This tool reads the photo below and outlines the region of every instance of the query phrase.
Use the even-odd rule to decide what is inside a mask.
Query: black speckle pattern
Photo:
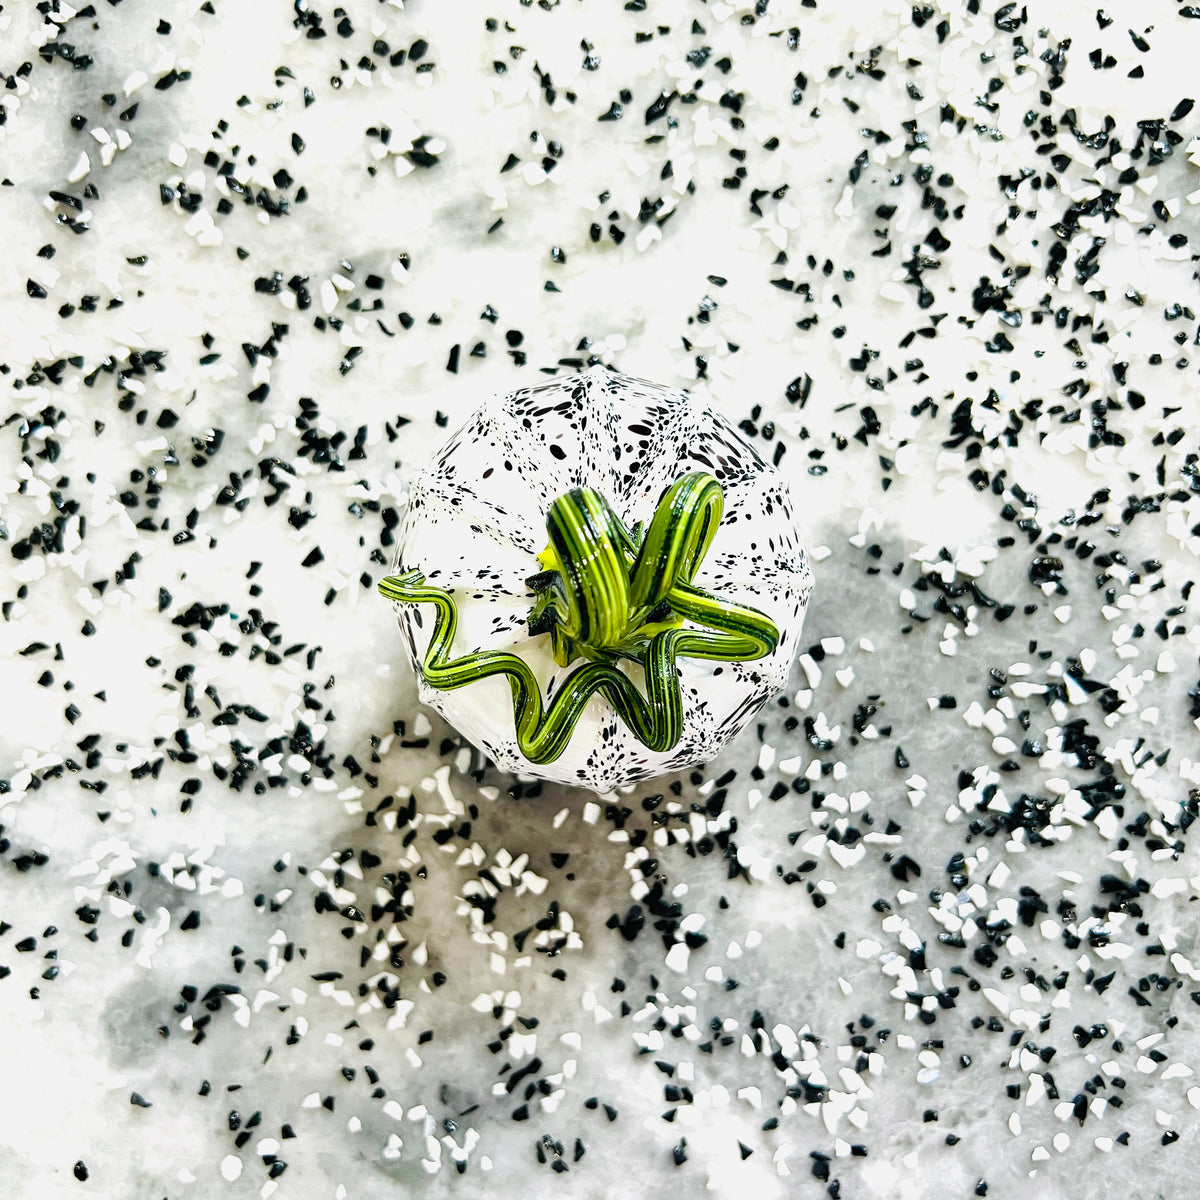
[[[682,658],[679,665],[685,705],[683,737],[670,752],[651,752],[599,697],[589,704],[566,751],[552,763],[533,765],[517,749],[507,680],[495,677],[449,693],[420,684],[420,697],[504,768],[603,792],[711,759],[785,683],[796,653],[813,577],[784,480],[720,414],[685,393],[595,366],[588,371],[492,398],[467,420],[414,483],[398,541],[396,570],[421,570],[430,582],[453,592],[460,609],[455,651],[512,650],[529,662],[548,696],[555,669],[547,638],[528,639],[523,620],[534,600],[523,580],[540,569],[536,556],[546,543],[544,516],[554,498],[579,485],[598,489],[628,526],[650,519],[663,492],[679,475],[700,469],[715,474],[725,491],[725,515],[695,582],[718,596],[758,608],[773,619],[782,635],[776,649],[762,660],[736,666]],[[412,606],[396,605],[413,669],[418,671],[433,626]]]

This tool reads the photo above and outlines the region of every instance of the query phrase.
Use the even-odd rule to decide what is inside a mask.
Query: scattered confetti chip
[[[622,3],[269,4],[7,4],[0,13],[0,208],[6,259],[0,351],[0,643],[9,701],[0,733],[0,999],[10,1091],[3,1141],[24,1194],[350,1196],[398,1193],[530,1195],[545,1171],[582,1195],[612,1194],[614,1176],[686,1195],[1085,1195],[1101,1176],[1113,1195],[1194,1194],[1200,961],[1194,941],[1200,777],[1200,457],[1197,450],[1198,6],[1152,0],[1131,12],[1047,4]],[[392,570],[423,468],[489,396],[540,396],[453,479],[459,498],[532,462],[542,484],[564,460],[526,451],[563,425],[562,382],[588,375],[653,379],[735,430],[737,449],[662,441],[663,413],[647,410],[628,439],[591,424],[592,456],[618,479],[648,447],[665,480],[697,449],[731,494],[749,477],[783,478],[819,582],[785,680],[715,757],[647,779],[597,773],[598,793],[535,777],[423,706],[379,582]],[[786,556],[776,526],[726,505],[711,569],[746,588],[731,542],[754,554],[758,583]],[[518,500],[500,487],[474,536],[511,539]],[[507,636],[482,604],[460,652]],[[736,700],[732,670],[705,680],[706,695]],[[463,593],[488,594],[483,563]]]

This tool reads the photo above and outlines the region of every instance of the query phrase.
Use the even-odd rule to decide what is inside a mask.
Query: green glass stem
[[[512,695],[517,740],[522,754],[533,763],[551,762],[563,752],[589,699],[602,694],[643,744],[653,751],[671,750],[683,734],[683,703],[677,664],[678,656],[725,661],[751,661],[772,653],[781,635],[772,621],[757,609],[721,600],[693,585],[692,579],[712,541],[723,513],[723,493],[717,480],[704,472],[682,476],[664,494],[644,535],[640,526],[629,532],[598,491],[578,488],[554,500],[547,515],[548,547],[539,558],[546,569],[527,580],[537,597],[529,618],[530,636],[551,635],[555,660],[565,667],[577,658],[588,660],[570,672],[547,705],[528,663],[508,652],[476,651],[455,659],[450,655],[459,616],[452,593],[427,584],[419,571],[383,578],[378,589],[389,600],[436,606],[435,627],[422,663],[423,678],[432,687],[450,691],[497,674],[507,675]],[[623,658],[640,664],[646,683],[646,697],[617,664]]]

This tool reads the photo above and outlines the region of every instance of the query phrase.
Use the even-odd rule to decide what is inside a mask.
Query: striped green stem
[[[457,607],[452,592],[426,584],[422,573],[413,570],[381,580],[379,590],[388,600],[436,606],[435,626],[421,668],[428,685],[448,691],[500,674],[509,678],[517,739],[522,754],[533,763],[551,762],[563,752],[587,703],[598,693],[606,699],[644,745],[654,751],[671,750],[682,737],[683,707],[677,661],[680,656],[723,661],[751,661],[771,653],[779,641],[779,630],[765,614],[751,607],[724,602],[691,582],[720,524],[724,497],[717,479],[703,472],[682,476],[665,492],[644,535],[640,526],[629,532],[598,491],[578,488],[554,500],[547,515],[548,545],[540,559],[546,569],[526,581],[538,595],[529,618],[530,636],[550,635],[556,662],[566,667],[578,657],[587,660],[570,672],[548,704],[527,662],[509,652],[477,651],[455,658],[451,651],[457,625]],[[622,658],[640,664],[646,683],[645,697],[618,664]]]

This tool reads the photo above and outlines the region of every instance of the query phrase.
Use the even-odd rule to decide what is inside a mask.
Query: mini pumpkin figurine
[[[684,393],[595,368],[490,400],[471,417],[414,483],[398,541],[396,574],[381,581],[380,592],[394,602],[422,699],[503,768],[602,792],[712,758],[787,681],[811,587],[811,570],[794,522],[785,482],[719,414]]]

